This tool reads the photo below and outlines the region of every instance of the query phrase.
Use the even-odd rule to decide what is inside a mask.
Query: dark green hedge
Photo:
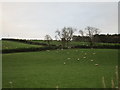
[[[39,51],[50,50],[61,49],[61,47],[57,46],[50,46],[52,47],[47,47],[33,48],[23,48],[15,49],[11,49],[7,50],[9,49],[3,50],[2,51],[3,55],[5,53],[10,53],[23,52],[28,52]],[[120,46],[119,45],[113,46],[109,46],[103,45],[101,46],[93,46],[93,48],[104,49],[120,49]],[[79,45],[78,46],[70,47],[73,48],[87,48],[85,49],[90,48],[92,47],[88,46],[84,46],[80,45],[82,46]],[[67,48],[62,48],[65,49],[69,49]]]
[[[46,47],[34,48],[23,48],[15,49],[11,49],[7,50],[9,49],[3,50],[2,49],[2,53],[10,53],[23,52],[28,52],[37,51],[50,50],[58,49],[60,47],[53,46],[55,47],[52,46],[50,47]]]
[[[104,48],[109,49],[120,49],[120,45],[100,45],[98,46],[93,46],[92,48],[100,48],[101,49],[103,48],[106,49]],[[78,46],[74,46],[71,48],[91,48],[90,46],[80,45],[76,45]]]

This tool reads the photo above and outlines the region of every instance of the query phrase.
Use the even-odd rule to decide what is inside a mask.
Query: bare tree
[[[71,42],[73,35],[73,33],[77,30],[72,28],[72,27],[65,27],[61,30],[62,31],[58,30],[54,33],[57,33],[56,37],[57,37],[61,40],[62,44],[62,48],[63,47],[67,46],[68,48],[68,44],[70,40]]]
[[[46,35],[45,38],[45,42],[46,40],[49,46],[50,46],[50,41],[52,41],[52,37],[51,39],[50,35]]]
[[[84,34],[85,34],[83,30],[79,30],[79,31],[82,41],[84,41]]]
[[[83,37],[84,35],[84,31],[83,30],[79,30],[80,35]]]
[[[88,26],[85,28],[86,34],[89,38],[90,46],[93,47],[94,39],[94,35],[101,33],[100,32],[98,28]]]

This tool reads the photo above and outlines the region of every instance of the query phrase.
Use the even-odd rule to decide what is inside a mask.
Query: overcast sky
[[[113,34],[114,33],[118,33],[118,3],[116,2],[102,2],[88,2],[84,3],[80,2],[76,3],[70,2],[61,2],[57,3],[53,2],[48,3],[42,2],[36,2],[32,3],[28,2],[27,3],[23,2],[19,3],[3,3],[2,10],[2,20],[3,26],[2,37],[7,37],[26,38],[38,38],[43,39],[46,34],[48,34],[52,36],[53,39],[55,35],[55,31],[64,27],[65,26],[70,26],[78,29],[83,29],[87,26],[91,26],[99,28],[101,31],[101,33],[109,33]],[[78,34],[78,32],[74,33],[77,34]]]

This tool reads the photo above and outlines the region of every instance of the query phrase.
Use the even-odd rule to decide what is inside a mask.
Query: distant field
[[[73,42],[69,42],[69,46],[79,46],[77,45],[89,46],[90,45],[89,42],[85,42],[75,41],[71,41]],[[119,45],[120,47],[120,44],[118,43],[94,43],[95,46],[99,46],[106,45],[112,46]],[[61,45],[61,42],[59,41],[51,41],[50,43],[54,45]],[[47,45],[47,42],[43,40],[32,40],[32,42],[46,43]]]
[[[64,88],[103,88],[102,79],[103,75],[105,78],[106,86],[111,89],[111,78],[116,79],[115,76],[115,66],[118,65],[118,50],[116,49],[68,49],[66,50],[53,50],[51,51],[47,50],[47,51],[23,53],[3,54],[2,66],[3,70],[3,88],[51,88],[57,88],[55,87]],[[99,64],[96,67],[95,64]]]
[[[44,47],[41,45],[35,45],[24,43],[19,42],[11,41],[2,40],[2,49],[4,50],[8,49],[6,50],[10,49],[14,49],[27,48],[33,48],[31,47],[35,48],[38,47],[36,48],[40,47]],[[89,42],[79,42],[71,41],[73,42],[69,42],[69,46],[80,46],[78,45],[83,46],[89,46]],[[120,46],[120,44],[116,43],[96,43],[93,45],[98,46],[103,46],[104,44],[104,46],[108,45],[109,46],[113,46],[117,45]],[[61,42],[59,41],[51,41],[50,43],[53,45],[57,45],[57,46],[61,45]],[[29,41],[35,42],[47,44],[47,42],[43,40],[31,40]]]
[[[13,49],[26,48],[30,48],[35,47],[33,48],[38,47],[43,47],[40,45],[35,45],[27,44],[19,42],[11,41],[6,41],[2,40],[2,49],[4,50],[9,49]]]
[[[81,42],[71,41],[73,42],[69,42],[70,47],[71,46],[82,45],[89,45],[89,43],[87,42]],[[61,41],[54,41],[56,40],[52,41],[51,40],[50,44],[57,45],[61,45]],[[47,43],[46,41],[42,40],[31,40],[34,42]]]
[[[51,40],[50,44],[57,45],[61,45],[61,42],[59,41],[54,41],[56,40],[52,41]],[[31,40],[32,42],[45,43],[47,44],[47,42],[43,40]]]

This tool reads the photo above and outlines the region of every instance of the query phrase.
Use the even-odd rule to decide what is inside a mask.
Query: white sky
[[[53,39],[55,35],[55,31],[64,27],[65,26],[71,26],[78,29],[83,29],[87,26],[91,26],[99,28],[101,31],[101,33],[118,33],[118,3],[116,2],[84,2],[86,3],[78,2],[56,2],[58,3],[52,2],[33,2],[35,3],[30,2],[24,3],[26,2],[20,2],[18,3],[13,2],[9,3],[3,3],[2,6],[2,22],[3,26],[2,31],[2,37],[8,37],[27,38],[44,38],[45,35],[48,34],[52,36]],[[75,33],[78,34],[78,32]]]

